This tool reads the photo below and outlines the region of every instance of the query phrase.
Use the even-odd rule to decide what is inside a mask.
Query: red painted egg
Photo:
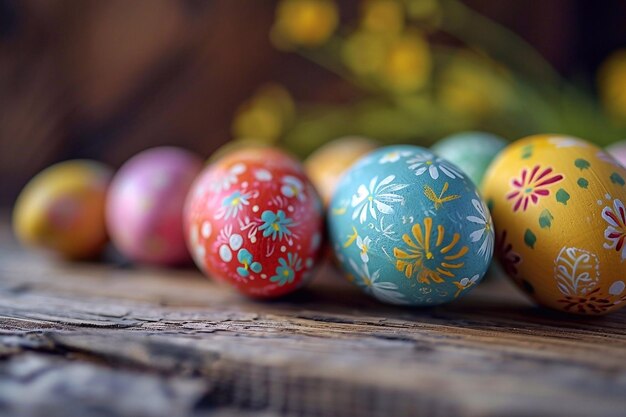
[[[185,208],[185,229],[188,246],[197,265],[208,275],[230,284],[246,295],[259,298],[277,297],[291,292],[302,286],[310,275],[319,254],[323,221],[321,202],[313,186],[306,176],[300,163],[285,153],[275,148],[250,148],[231,152],[204,169],[190,189]]]

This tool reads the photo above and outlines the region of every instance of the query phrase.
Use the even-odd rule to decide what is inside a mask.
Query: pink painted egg
[[[622,140],[611,145],[606,148],[606,152],[608,153],[623,166],[626,167],[626,140]]]
[[[322,232],[322,207],[320,199],[299,162],[278,149],[257,147],[233,151],[206,168],[195,181],[188,196],[185,209],[185,229],[187,236],[187,243],[197,265],[208,275],[233,286],[243,294],[257,298],[277,297],[291,292],[301,287],[310,277],[320,251]]]
[[[189,260],[184,238],[182,213],[186,195],[194,179],[202,168],[203,161],[196,155],[185,150],[173,147],[158,147],[141,152],[125,163],[114,177],[107,199],[106,214],[107,227],[112,241],[119,251],[126,257],[134,262],[164,265],[179,264]]]

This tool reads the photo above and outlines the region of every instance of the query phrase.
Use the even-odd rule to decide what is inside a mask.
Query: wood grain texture
[[[264,303],[247,300],[201,276],[196,270],[163,270],[130,268],[112,264],[65,264],[16,248],[6,228],[0,229],[0,414],[28,416],[154,416],[213,415],[395,416],[412,415],[439,416],[623,416],[626,408],[626,314],[618,313],[604,318],[584,319],[544,311],[530,305],[505,280],[495,276],[458,303],[431,309],[404,309],[377,304],[340,279],[329,266],[322,268],[312,286],[286,299]]]

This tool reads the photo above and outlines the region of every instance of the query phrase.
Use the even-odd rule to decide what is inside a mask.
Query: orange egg
[[[376,142],[362,137],[351,136],[336,139],[324,145],[318,149],[307,158],[304,163],[305,170],[319,194],[325,207],[327,207],[331,199],[337,185],[340,180],[343,173],[357,160],[362,156],[377,148]]]

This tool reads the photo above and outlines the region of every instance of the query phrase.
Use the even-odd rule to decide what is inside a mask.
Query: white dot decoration
[[[193,224],[191,228],[190,235],[191,241],[194,243],[198,242],[199,233],[197,224]]]
[[[204,262],[204,257],[206,253],[204,246],[200,244],[198,244],[197,246],[196,244],[195,250],[197,258],[203,262]]]
[[[229,239],[229,243],[232,250],[236,251],[240,249],[243,243],[243,239],[241,235],[237,234],[233,234]]]
[[[609,294],[612,295],[616,296],[621,294],[624,290],[626,288],[626,284],[622,281],[616,281],[610,286],[609,290]]]
[[[225,262],[230,262],[232,259],[232,253],[230,249],[227,245],[221,245],[219,249],[219,255],[221,259]]]
[[[202,235],[205,239],[210,237],[212,231],[212,227],[210,222],[206,221],[202,224],[202,230],[201,228],[202,234]]]
[[[268,181],[272,179],[272,175],[268,170],[264,169],[259,169],[255,172],[255,176],[257,180],[262,181]]]

